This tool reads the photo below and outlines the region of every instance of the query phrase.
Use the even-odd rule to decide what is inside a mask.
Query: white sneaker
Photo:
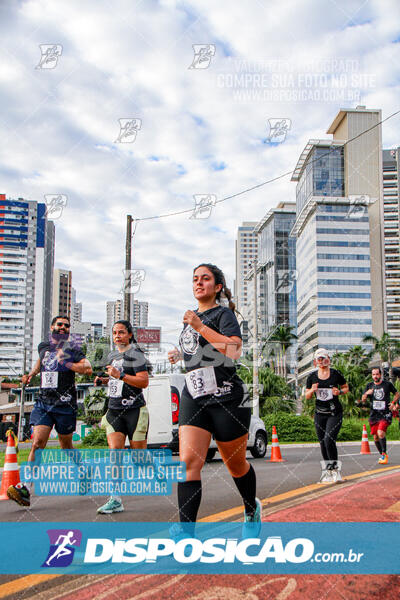
[[[323,469],[322,472],[320,479],[318,482],[320,484],[328,484],[333,483],[332,475],[332,471],[327,469]]]

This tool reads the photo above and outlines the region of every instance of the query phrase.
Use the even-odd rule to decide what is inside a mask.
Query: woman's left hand
[[[194,329],[198,332],[199,330],[203,324],[201,320],[195,312],[190,310],[187,310],[184,315],[183,320],[183,322],[188,324]]]
[[[340,395],[341,391],[338,388],[334,387],[333,386],[332,391],[333,395],[336,396]]]
[[[119,379],[120,377],[120,371],[115,367],[111,365],[107,365],[106,368],[106,370],[109,376],[114,378]]]

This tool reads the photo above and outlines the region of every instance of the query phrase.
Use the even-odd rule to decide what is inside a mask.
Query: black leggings
[[[324,460],[337,460],[338,456],[336,442],[342,423],[342,413],[334,415],[315,412],[314,416],[314,420],[316,431],[320,445],[322,455]]]

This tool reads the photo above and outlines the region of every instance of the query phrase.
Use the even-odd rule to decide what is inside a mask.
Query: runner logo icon
[[[56,529],[52,530],[46,530],[49,537],[50,545],[48,554],[44,562],[41,566],[44,567],[66,567],[72,564],[75,551],[75,547],[79,547],[82,539],[82,533],[80,530],[66,529]]]

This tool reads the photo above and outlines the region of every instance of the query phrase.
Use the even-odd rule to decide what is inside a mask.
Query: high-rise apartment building
[[[280,202],[277,207],[270,210],[255,228],[258,238],[258,297],[259,333],[262,338],[266,338],[277,325],[286,325],[296,327],[296,281],[297,277],[296,264],[296,239],[289,235],[296,219],[296,204],[292,202]],[[295,328],[291,332],[296,333]]]
[[[124,318],[123,305],[123,301],[119,299],[114,301],[106,301],[106,317],[105,336],[111,338],[112,336],[112,327],[115,322]]]
[[[247,275],[251,269],[254,261],[257,257],[257,234],[253,231],[258,222],[243,222],[238,229],[235,252],[235,271],[234,294],[236,307],[240,314],[247,320],[247,306],[252,297],[251,292],[251,281],[246,280]]]
[[[353,345],[363,345],[363,336],[372,333],[378,337],[383,334],[385,318],[383,302],[384,292],[383,261],[383,231],[380,204],[382,154],[381,149],[380,111],[359,108],[340,110],[327,132],[333,135],[333,140],[310,140],[301,154],[292,179],[297,182],[296,195],[297,218],[291,234],[297,237],[296,252],[297,278],[297,319],[299,350],[299,376],[305,376],[312,367],[313,351],[322,346],[331,352],[342,351]],[[364,134],[353,141],[347,142],[360,134]]]
[[[53,288],[53,317],[59,315],[65,316],[71,319],[72,293],[72,272],[68,270],[58,269],[54,269]]]
[[[132,307],[132,325],[135,327],[148,327],[148,302],[143,301],[133,300]]]
[[[74,287],[72,287],[71,302],[71,325],[72,329],[75,322],[82,322],[82,303],[76,301],[76,291]]]
[[[0,195],[0,375],[14,377],[22,374],[23,368],[24,347],[26,351],[26,368],[30,369],[37,356],[37,347],[40,341],[48,335],[51,315],[51,296],[54,259],[54,224],[46,219],[46,204],[25,200],[21,197],[17,200],[7,199],[5,193]]]
[[[400,194],[400,147],[389,150],[383,150],[383,200],[384,222],[384,243],[385,265],[386,295],[387,333],[394,338],[400,339],[400,239],[399,230],[400,208],[399,200]]]

